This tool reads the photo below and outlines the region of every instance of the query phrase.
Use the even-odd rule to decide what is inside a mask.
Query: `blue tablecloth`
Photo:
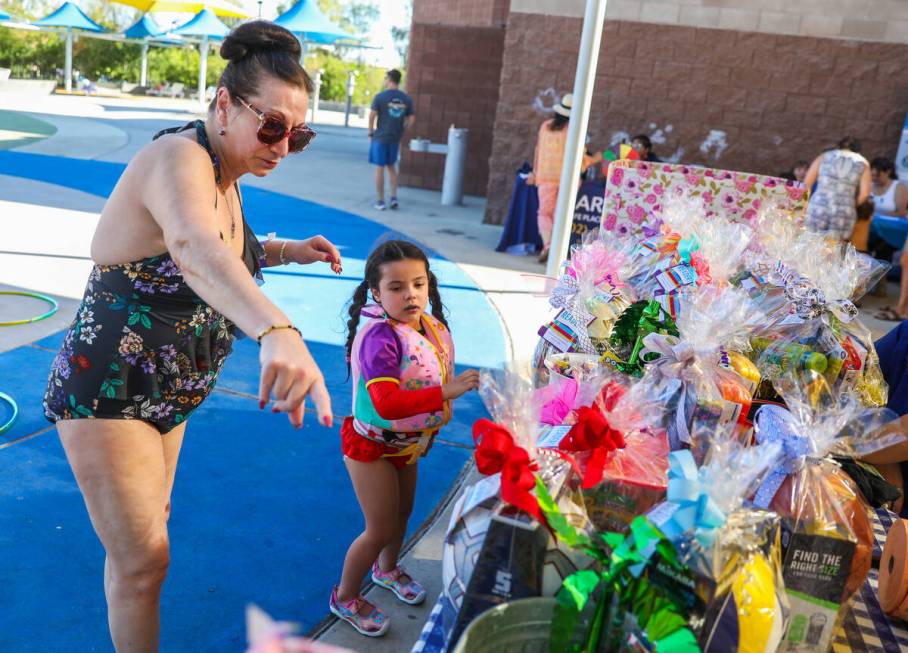
[[[538,199],[536,186],[531,186],[526,183],[527,174],[530,169],[528,163],[516,174],[514,187],[505,222],[504,230],[496,251],[517,254],[531,254],[541,250],[543,244],[537,227]]]
[[[891,246],[898,250],[902,249],[908,235],[908,220],[898,217],[893,217],[875,214],[870,225],[870,234],[880,239],[885,241]]]

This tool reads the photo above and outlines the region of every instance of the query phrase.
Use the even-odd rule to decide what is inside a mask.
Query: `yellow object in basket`
[[[749,358],[738,352],[731,351],[727,353],[731,367],[744,381],[752,396],[755,392],[761,380],[761,376],[757,367]]]
[[[739,641],[738,653],[768,653],[776,651],[782,640],[784,615],[782,607],[777,596],[776,575],[769,560],[763,554],[759,553],[751,556],[747,562],[738,572],[732,584],[734,598],[738,613]]]

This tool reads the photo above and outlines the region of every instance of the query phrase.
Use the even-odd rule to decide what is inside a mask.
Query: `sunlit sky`
[[[373,26],[368,38],[369,45],[377,46],[379,50],[365,50],[363,55],[366,62],[382,67],[392,67],[400,65],[400,59],[391,38],[391,26],[404,27],[410,24],[404,7],[405,3],[401,0],[373,0],[379,7],[381,14],[379,19]],[[262,17],[268,19],[276,18],[276,7],[281,4],[279,0],[263,0],[262,7]],[[242,0],[242,3],[248,12],[255,16],[258,12],[258,2],[254,0]],[[285,0],[284,4],[292,4],[292,1]]]

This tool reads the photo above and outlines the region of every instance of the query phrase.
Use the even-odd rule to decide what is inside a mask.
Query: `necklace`
[[[227,199],[227,191],[223,191],[224,198],[224,202],[227,206],[227,212],[230,216],[230,241],[233,242],[233,240],[236,236],[236,216],[233,215],[233,210],[230,206],[230,200]],[[214,197],[214,207],[216,211],[218,207],[218,195],[221,195],[220,185],[215,192]]]

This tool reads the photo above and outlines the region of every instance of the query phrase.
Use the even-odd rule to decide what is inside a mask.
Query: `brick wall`
[[[453,26],[500,27],[506,23],[509,8],[510,0],[414,0],[413,13],[413,23],[438,24],[444,24]]]
[[[410,137],[427,138],[436,143],[446,143],[448,130],[451,124],[469,129],[468,152],[464,190],[469,195],[484,195],[487,187],[493,123],[499,96],[499,85],[505,32],[503,28],[479,27],[461,27],[423,24],[413,21],[407,75],[407,90],[414,98],[416,118],[415,127],[402,144],[400,171],[400,184],[437,190],[441,188],[444,157],[438,154],[412,153],[407,146]]]
[[[652,135],[659,156],[716,167],[777,174],[798,159],[810,159],[847,132],[861,139],[866,156],[894,156],[908,102],[908,78],[904,74],[908,45],[662,25],[623,21],[606,21],[599,61],[589,131],[593,146],[608,146],[614,139],[640,132]],[[501,223],[512,188],[514,172],[523,160],[531,158],[538,124],[548,115],[537,108],[552,104],[547,89],[560,94],[572,90],[581,26],[579,18],[510,13],[501,72],[500,100],[495,119],[487,197],[486,222]]]

